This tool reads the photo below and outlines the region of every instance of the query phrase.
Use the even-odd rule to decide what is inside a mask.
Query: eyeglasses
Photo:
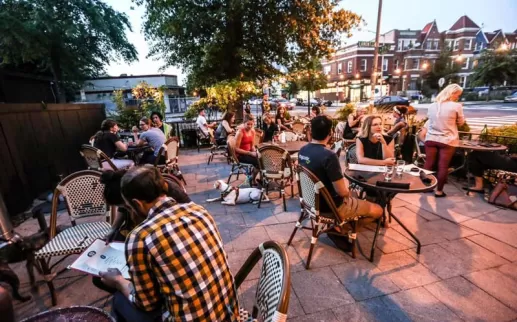
[[[147,125],[144,123],[140,123],[139,126],[141,127]]]

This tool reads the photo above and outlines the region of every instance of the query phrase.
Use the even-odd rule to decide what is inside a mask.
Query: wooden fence
[[[98,130],[105,115],[103,104],[49,104],[45,106],[41,104],[0,104],[0,172],[0,191],[3,195],[8,210],[11,216],[23,211],[32,203],[33,199],[43,192],[54,188],[58,181],[60,175],[65,176],[71,173],[85,168],[85,164],[79,153],[80,144],[87,143],[89,138]]]

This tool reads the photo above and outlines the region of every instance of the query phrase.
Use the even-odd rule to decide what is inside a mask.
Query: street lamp
[[[355,76],[356,79],[359,79],[360,78],[360,74],[358,73],[356,73]]]
[[[399,68],[395,69],[395,73],[398,74],[402,73],[401,72],[401,70],[402,69]]]
[[[458,55],[455,60],[458,62],[462,62],[463,61],[463,57],[460,55]]]
[[[502,51],[504,51],[508,50],[508,45],[506,43],[502,43],[498,49]]]

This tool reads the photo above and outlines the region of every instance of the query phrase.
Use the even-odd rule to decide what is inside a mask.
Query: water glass
[[[405,161],[403,160],[397,160],[396,165],[396,173],[398,177],[401,177],[404,170],[405,165]]]
[[[394,166],[392,165],[388,165],[386,166],[385,177],[385,181],[391,181],[393,176],[394,170]]]

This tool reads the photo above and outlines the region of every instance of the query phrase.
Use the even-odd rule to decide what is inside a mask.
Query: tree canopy
[[[2,64],[10,64],[15,65],[27,63],[36,63],[41,71],[51,73],[58,90],[59,102],[65,101],[65,89],[73,88],[87,78],[95,77],[103,74],[106,64],[114,60],[122,59],[128,62],[137,60],[137,52],[135,48],[128,40],[125,33],[126,28],[132,30],[127,15],[116,11],[108,5],[99,0],[0,0],[0,60]]]
[[[480,86],[487,85],[491,86],[496,85],[502,85],[505,81],[511,84],[517,84],[517,49],[509,50],[493,50],[489,49],[483,51],[474,70],[474,72],[471,76],[471,81],[474,86]]]
[[[457,78],[456,73],[460,71],[461,67],[459,63],[454,61],[451,57],[451,51],[447,49],[443,49],[440,54],[437,60],[430,66],[430,70],[422,76],[426,82],[425,86],[435,92],[439,90],[440,88],[438,84],[439,79],[443,77],[446,79],[446,83],[453,82],[457,82]]]
[[[145,36],[151,41],[150,57],[164,57],[166,66],[180,65],[187,73],[190,87],[207,87],[220,81],[237,79],[247,81],[261,80],[279,74],[279,65],[288,69],[299,69],[298,63],[330,55],[334,48],[339,47],[342,34],[350,35],[351,30],[362,21],[359,16],[347,10],[337,8],[339,0],[241,0],[237,1],[221,0],[199,0],[194,2],[189,0],[132,0],[146,8],[144,27]]]

